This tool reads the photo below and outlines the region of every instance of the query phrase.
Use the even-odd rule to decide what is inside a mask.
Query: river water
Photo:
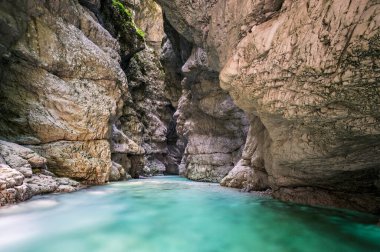
[[[149,179],[120,182],[92,188],[69,194],[51,195],[36,197],[32,200],[12,207],[0,209],[0,252],[7,252],[119,252],[237,252],[252,251],[262,252],[271,251],[288,252],[307,251],[339,252],[362,251],[380,251],[380,228],[372,224],[378,220],[375,216],[343,210],[310,207],[282,202],[252,193],[243,193],[214,184],[193,182],[179,177],[155,177]]]

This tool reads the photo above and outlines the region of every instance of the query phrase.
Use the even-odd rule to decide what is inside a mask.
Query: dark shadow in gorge
[[[248,127],[248,122],[243,112],[235,106],[229,94],[220,88],[218,73],[209,68],[206,54],[202,48],[196,47],[176,31],[164,16],[164,25],[167,38],[164,42],[161,60],[165,69],[167,83],[167,92],[171,97],[172,102],[177,104],[177,109],[175,113],[176,126],[180,141],[187,144],[179,170],[180,174],[193,180],[203,181],[220,182],[237,163],[241,156]]]
[[[112,158],[114,162],[120,164],[133,177],[168,174],[178,174],[178,169],[186,143],[184,139],[178,137],[174,115],[179,97],[174,96],[182,91],[175,81],[170,82],[168,76],[165,72],[159,57],[160,51],[156,46],[162,41],[155,41],[161,30],[154,30],[156,37],[145,34],[149,39],[142,43],[136,33],[123,29],[126,24],[117,21],[120,17],[120,13],[113,8],[111,1],[105,0],[102,5],[103,20],[106,20],[105,27],[118,39],[121,46],[120,55],[122,68],[128,80],[128,91],[123,98],[124,104],[114,125]],[[119,1],[128,9],[135,12],[135,22],[159,22],[153,19],[161,12],[149,5],[155,3],[142,2],[135,5],[124,1]],[[138,20],[139,17],[147,20]],[[138,25],[134,24],[132,30]],[[148,10],[149,16],[145,15]],[[121,17],[125,19],[129,17]]]

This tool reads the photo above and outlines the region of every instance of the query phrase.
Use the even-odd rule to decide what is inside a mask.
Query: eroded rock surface
[[[220,88],[218,74],[209,67],[207,54],[203,49],[194,46],[172,28],[167,22],[165,29],[168,39],[165,43],[163,50],[162,60],[166,70],[170,99],[175,100],[178,95],[176,89],[180,86],[181,93],[175,114],[177,131],[186,147],[180,167],[180,174],[193,180],[202,181],[220,182],[239,160],[246,136],[248,122],[243,112],[237,108],[228,94]]]
[[[256,141],[260,141],[261,154],[254,150],[251,155],[260,156],[264,171],[253,163],[242,162],[253,169],[253,173],[239,165],[226,179],[224,184],[242,187],[243,182],[229,184],[233,179],[240,180],[241,176],[252,179],[253,174],[260,170],[268,175],[268,183],[277,198],[305,203],[343,206],[380,213],[380,189],[379,102],[380,98],[379,79],[379,17],[380,7],[378,1],[302,1],[278,0],[268,1],[256,0],[174,1],[158,0],[172,26],[190,42],[205,50],[210,68],[220,73],[220,86],[230,94],[236,104],[245,111],[249,118],[258,117],[264,128],[264,137],[251,132],[246,143],[246,149]],[[256,125],[251,119],[251,128]],[[330,195],[329,200],[325,200],[325,195]],[[256,159],[252,157],[243,160]]]
[[[103,183],[107,181],[111,165],[108,140],[111,130],[110,124],[116,117],[118,109],[122,107],[121,92],[127,90],[126,77],[119,64],[119,44],[97,21],[93,14],[76,2],[59,1],[42,3],[31,1],[19,1],[6,4],[4,11],[18,10],[19,14],[15,16],[2,16],[4,23],[17,25],[9,29],[18,36],[18,40],[7,48],[7,52],[2,55],[1,68],[1,102],[0,134],[3,139],[26,145],[48,159],[48,163],[57,175],[68,176],[89,183]],[[15,22],[19,15],[26,19],[21,22]]]
[[[72,192],[84,187],[83,185],[73,180],[66,178],[59,178],[49,171],[45,158],[39,155],[30,149],[16,144],[4,141],[0,141],[0,206],[11,204],[26,200],[35,195],[57,192]]]
[[[26,199],[35,194],[54,192],[72,191],[73,182],[64,177],[72,178],[85,184],[102,184],[109,181],[121,180],[142,175],[162,174],[166,172],[177,173],[180,159],[174,158],[176,138],[175,126],[168,130],[170,122],[174,121],[173,117],[174,109],[165,94],[165,79],[159,59],[159,46],[163,36],[162,15],[160,7],[152,1],[97,0],[51,1],[21,1],[1,1],[0,6],[0,139],[8,141],[0,143],[1,163],[8,165],[3,171],[11,177],[23,176],[22,182],[12,185],[13,200],[7,200],[8,203]],[[27,196],[21,196],[15,187],[28,184]],[[150,21],[154,23],[154,27],[149,26]]]
[[[121,116],[114,126],[112,158],[116,162],[122,165],[127,172],[136,179],[139,175],[147,176],[169,174],[178,174],[178,166],[180,162],[180,158],[175,157],[179,154],[182,158],[182,153],[176,146],[177,140],[173,116],[175,110],[165,93],[166,87],[165,75],[159,57],[161,42],[164,36],[163,29],[162,12],[160,6],[153,1],[138,1],[127,4],[134,13],[133,17],[136,24],[140,26],[145,35],[146,42],[145,49],[136,53],[129,58],[127,64],[122,64],[123,70],[127,73],[129,93],[123,97],[124,103]]]

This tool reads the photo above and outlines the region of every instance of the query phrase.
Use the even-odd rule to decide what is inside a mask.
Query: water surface
[[[260,197],[251,193],[243,193],[214,184],[192,182],[179,177],[157,177],[149,179],[113,183],[68,194],[42,196],[12,207],[0,209],[0,252],[94,252],[98,251],[115,252],[224,252],[256,251],[260,252],[273,251],[288,252],[307,251],[333,251],[342,252],[359,251],[380,251],[380,228],[372,224],[377,221],[375,216],[350,211],[309,207],[281,202],[265,197]]]

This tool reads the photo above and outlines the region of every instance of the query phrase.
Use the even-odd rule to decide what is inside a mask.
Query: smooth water
[[[43,196],[22,204],[0,210],[0,252],[28,251],[33,252],[93,252],[97,251],[116,252],[120,251],[127,252],[181,252],[226,251],[230,252],[251,251],[288,251],[292,252],[303,251],[335,251],[339,252],[360,251],[380,251],[380,228],[372,224],[377,221],[374,216],[348,211],[330,209],[316,208],[284,203],[250,193],[243,193],[214,184],[192,182],[178,177],[157,177],[149,179],[116,183],[92,188],[69,194]]]

